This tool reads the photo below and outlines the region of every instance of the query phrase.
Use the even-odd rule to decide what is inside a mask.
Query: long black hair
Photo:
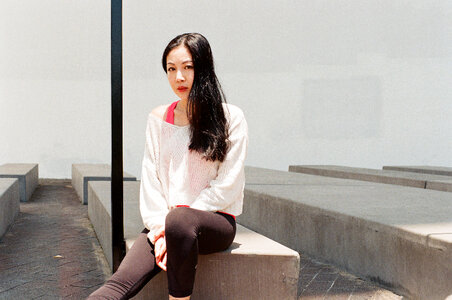
[[[229,125],[226,119],[222,103],[226,101],[225,97],[218,79],[215,73],[213,57],[210,46],[206,38],[202,35],[198,33],[185,33],[176,37],[168,44],[163,53],[162,62],[163,69],[167,72],[167,56],[171,50],[181,45],[185,46],[191,54],[194,67],[194,78],[191,90],[188,97],[188,101],[187,116],[190,123],[190,132],[191,138],[189,149],[194,150],[204,155],[205,159],[213,161],[218,160],[222,162],[225,158],[229,145],[228,136]]]

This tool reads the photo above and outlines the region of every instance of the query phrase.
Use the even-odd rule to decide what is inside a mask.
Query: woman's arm
[[[155,136],[152,136],[150,120],[151,116],[149,116],[148,119],[146,131],[146,139],[144,155],[142,165],[142,171],[140,193],[140,211],[145,227],[150,230],[148,237],[152,244],[156,243],[154,235],[165,225],[165,218],[169,210],[167,202],[164,196],[161,183],[157,173],[156,166],[156,144],[158,141]]]
[[[242,111],[234,106],[235,111],[234,116],[230,122],[229,135],[230,147],[227,153],[225,160],[220,164],[217,177],[211,181],[208,187],[202,190],[200,194],[195,200],[190,207],[193,208],[208,211],[221,211],[243,196],[243,191],[245,183],[244,164],[247,152],[248,142],[248,126]]]

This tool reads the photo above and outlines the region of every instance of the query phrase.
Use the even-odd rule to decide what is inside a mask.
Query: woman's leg
[[[197,263],[198,254],[209,254],[227,249],[231,244],[235,236],[236,226],[234,218],[229,215],[219,213],[207,212],[190,208],[180,207],[170,211],[166,218],[165,225],[165,235],[167,246],[167,271],[169,292],[172,297],[185,297],[191,295],[193,288]]]
[[[156,265],[153,245],[147,240],[147,228],[141,232],[141,233],[121,263],[118,269],[104,285],[90,295],[87,299],[93,300],[96,299],[129,299],[138,293],[150,279],[154,277],[161,269]]]

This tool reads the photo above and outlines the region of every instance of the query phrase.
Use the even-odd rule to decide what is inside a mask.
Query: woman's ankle
[[[170,295],[169,296],[169,300],[190,300],[190,296],[184,297],[174,297]]]

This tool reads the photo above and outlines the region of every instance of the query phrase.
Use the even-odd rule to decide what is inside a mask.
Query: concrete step
[[[244,211],[238,219],[241,224],[291,248],[308,255],[333,264],[356,275],[376,281],[411,299],[444,299],[452,293],[452,198],[450,193],[369,182],[318,176],[250,167],[245,167],[246,179]]]
[[[299,270],[299,257],[298,253],[257,233],[238,225],[236,237],[230,248],[225,251],[208,255],[200,255],[196,277],[193,299],[291,299],[296,299]],[[89,189],[88,214],[111,267],[111,259],[110,196],[110,182],[89,182]],[[132,245],[135,239],[144,227],[139,212],[139,182],[124,182],[124,206],[126,246],[128,251]],[[145,288],[133,299],[168,299],[166,272],[161,272],[145,286]]]
[[[406,186],[452,192],[452,177],[438,175],[426,174],[388,170],[384,170],[361,168],[333,165],[289,165],[289,171],[314,175],[348,179],[367,181],[380,183]]]
[[[0,166],[0,178],[16,178],[19,180],[20,196],[20,202],[27,202],[31,197],[38,184],[39,176],[38,164],[29,164],[13,163],[8,164],[4,164]]]
[[[72,164],[72,185],[76,191],[83,204],[88,204],[88,181],[111,181],[111,169],[110,165],[106,164]],[[136,177],[135,177],[125,172],[123,174],[123,181],[136,181]]]
[[[18,215],[20,208],[20,193],[19,180],[14,178],[0,178],[0,240]]]
[[[448,176],[452,176],[452,167],[430,166],[384,166],[383,169],[386,170],[390,170],[408,172],[413,172],[417,173],[430,174]]]

